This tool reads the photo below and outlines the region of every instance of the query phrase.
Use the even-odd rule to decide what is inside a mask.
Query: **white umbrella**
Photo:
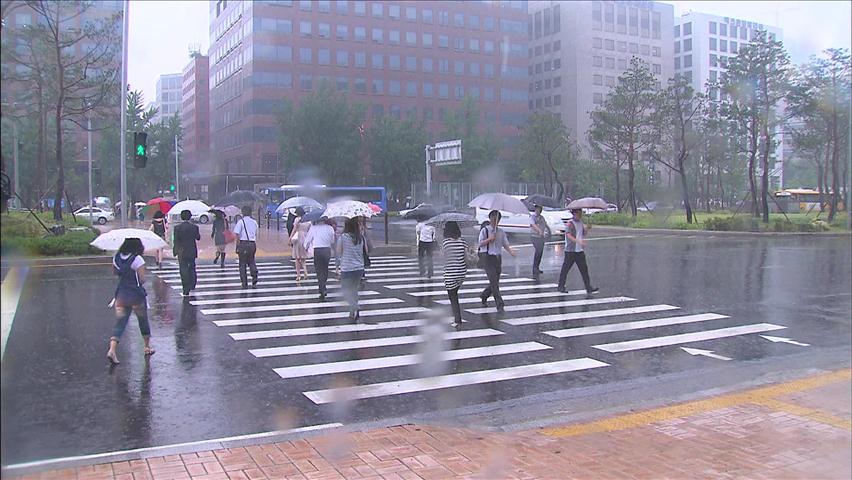
[[[123,229],[118,229],[107,232],[100,235],[89,244],[102,250],[111,251],[117,251],[127,238],[140,238],[146,251],[154,251],[169,246],[164,240],[152,231],[139,229],[127,228]]]
[[[573,200],[567,207],[568,210],[589,208],[590,209],[600,209],[607,210],[607,203],[603,200],[599,198],[595,197],[586,197],[581,199]]]
[[[297,196],[288,199],[281,203],[276,209],[276,213],[283,213],[285,210],[293,208],[302,207],[306,209],[322,209],[322,204],[312,198],[301,196]]]
[[[200,201],[196,200],[186,200],[176,203],[169,211],[169,216],[178,217],[183,210],[189,210],[192,215],[199,215],[210,211],[211,207]]]
[[[360,216],[369,217],[373,216],[374,213],[367,203],[356,201],[349,200],[339,202],[329,203],[323,215],[329,218],[342,217],[351,218]]]
[[[502,193],[484,193],[479,195],[469,202],[468,206],[473,207],[491,210],[498,210],[506,212],[520,214],[529,213],[528,208],[518,199]]]
[[[222,207],[222,211],[228,216],[233,217],[241,213],[241,209],[238,207],[234,205],[229,205],[223,208]]]

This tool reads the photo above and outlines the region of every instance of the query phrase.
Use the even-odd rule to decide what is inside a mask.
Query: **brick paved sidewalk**
[[[513,433],[485,433],[463,428],[419,425],[402,425],[362,432],[334,433],[293,441],[159,457],[41,473],[21,478],[29,479],[114,479],[118,480],[163,479],[421,479],[467,478],[494,479],[535,478],[626,478],[657,479],[661,478],[844,479],[852,478],[852,380],[851,370],[842,370],[790,382],[581,424]]]

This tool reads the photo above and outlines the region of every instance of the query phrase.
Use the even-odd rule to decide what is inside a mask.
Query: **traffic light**
[[[134,168],[145,168],[147,160],[147,133],[143,132],[134,132],[134,147],[133,162]]]
[[[171,192],[173,192],[177,189],[176,188],[174,184],[170,184],[170,188],[169,188]]]

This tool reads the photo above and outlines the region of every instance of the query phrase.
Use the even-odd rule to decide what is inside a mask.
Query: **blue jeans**
[[[345,271],[341,273],[341,285],[343,292],[342,292],[345,299],[349,304],[350,313],[358,312],[358,290],[364,270],[349,271]]]
[[[150,328],[147,313],[147,306],[145,302],[131,306],[115,306],[116,321],[111,339],[118,341],[123,334],[129,320],[131,312],[136,314],[140,331],[143,337],[150,337]]]

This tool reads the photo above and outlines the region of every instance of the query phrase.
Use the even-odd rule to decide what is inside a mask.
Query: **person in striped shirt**
[[[444,264],[443,277],[445,286],[451,303],[454,320],[451,326],[458,326],[461,322],[461,312],[458,294],[459,290],[465,279],[467,271],[466,258],[467,244],[461,237],[461,232],[457,222],[450,221],[445,224],[443,232],[444,239],[442,243],[442,250],[444,258]]]

